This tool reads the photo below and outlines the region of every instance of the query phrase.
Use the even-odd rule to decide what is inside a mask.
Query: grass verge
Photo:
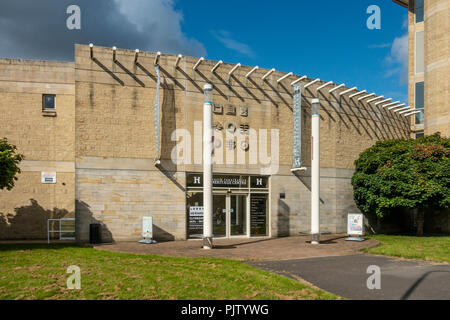
[[[450,236],[427,236],[421,237],[397,235],[372,235],[368,237],[378,240],[381,244],[380,246],[373,248],[363,249],[364,252],[374,254],[399,257],[403,258],[418,259],[440,262],[450,262]]]
[[[338,297],[290,279],[254,268],[240,262],[223,259],[209,258],[185,258],[153,256],[111,252],[83,247],[71,246],[59,244],[48,245],[36,244],[0,244],[0,299],[153,299],[158,300],[179,299],[237,299],[340,299]],[[67,290],[66,280],[70,275],[65,272],[70,265],[77,265],[81,271],[81,290]]]

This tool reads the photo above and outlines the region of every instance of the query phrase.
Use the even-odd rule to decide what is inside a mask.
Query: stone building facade
[[[423,113],[417,115],[413,124],[414,130],[418,136],[425,134],[429,135],[439,132],[445,137],[450,137],[450,83],[449,79],[450,71],[450,0],[392,0],[408,9],[408,80],[409,104],[417,109],[423,109]]]
[[[75,45],[75,61],[70,63],[0,59],[0,112],[2,116],[1,137],[6,136],[26,157],[16,187],[10,191],[0,191],[0,238],[42,238],[46,237],[45,220],[52,217],[74,216],[76,220],[76,236],[79,241],[88,241],[90,223],[101,223],[103,241],[141,240],[143,216],[152,216],[154,237],[159,240],[180,240],[191,238],[196,212],[201,206],[201,187],[195,185],[202,172],[202,147],[203,85],[210,82],[214,87],[215,160],[214,173],[217,183],[214,190],[218,211],[216,232],[225,236],[245,236],[262,235],[276,237],[310,232],[311,98],[318,97],[321,102],[321,162],[320,225],[323,232],[341,233],[346,231],[346,217],[349,212],[358,212],[353,200],[351,181],[354,161],[362,151],[379,140],[411,136],[411,128],[408,118],[363,100],[340,94],[349,88],[343,87],[329,94],[332,84],[324,90],[316,90],[327,82],[319,81],[302,90],[301,148],[304,171],[292,172],[293,102],[291,82],[300,77],[291,76],[279,81],[286,74],[276,71],[262,79],[270,70],[258,69],[246,77],[253,67],[241,66],[230,76],[229,72],[236,65],[224,63],[212,72],[217,61],[204,60],[194,69],[199,58],[183,57],[176,67],[177,55],[161,55],[158,62],[160,78],[159,103],[156,109],[157,77],[154,53],[118,49],[114,56],[110,48]],[[42,108],[43,94],[55,95],[55,109],[50,111]],[[45,171],[56,172],[56,184],[43,184],[40,174]],[[159,110],[159,141],[155,129],[155,110]],[[300,82],[303,86],[313,80],[305,77]],[[251,229],[259,223],[266,227]],[[161,162],[155,165],[155,158]]]

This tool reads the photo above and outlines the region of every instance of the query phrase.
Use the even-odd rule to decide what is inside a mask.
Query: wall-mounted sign
[[[357,213],[358,214],[353,213],[349,213],[348,215],[347,234],[350,235],[363,235],[363,214]]]
[[[264,189],[268,188],[268,176],[258,176],[236,175],[213,175],[213,187],[239,188],[249,188],[249,179],[250,181],[250,188],[259,188]],[[203,187],[203,173],[188,173],[187,176],[187,187]]]
[[[41,183],[46,184],[56,184],[56,172],[41,172]]]
[[[250,199],[250,224],[251,236],[267,236],[267,194],[251,194]]]
[[[301,106],[301,86],[301,84],[294,85],[293,106],[293,169],[301,168],[302,161],[301,156],[301,111],[302,113]]]

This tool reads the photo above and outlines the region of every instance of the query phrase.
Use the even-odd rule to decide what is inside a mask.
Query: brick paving
[[[379,244],[375,239],[368,239],[362,242],[345,241],[346,235],[322,235],[321,240],[321,244],[313,246],[309,243],[310,239],[309,235],[299,236],[280,238],[222,239],[215,239],[214,244],[216,249],[208,250],[201,249],[202,244],[201,240],[163,242],[155,244],[143,244],[136,242],[120,242],[109,244],[96,245],[95,249],[144,254],[150,254],[166,256],[195,257],[212,257],[233,259],[242,261],[259,260],[277,260],[300,259],[316,257],[336,256],[354,254],[360,253],[360,249],[373,247]]]

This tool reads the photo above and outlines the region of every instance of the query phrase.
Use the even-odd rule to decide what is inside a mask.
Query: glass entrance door
[[[245,194],[213,194],[213,233],[214,237],[244,236],[248,235],[248,227],[247,200],[248,196]]]
[[[221,194],[214,194],[213,197],[213,233],[214,237],[227,237],[227,228],[226,224],[227,218],[227,195]]]
[[[229,222],[230,220],[230,236],[240,236],[247,235],[247,195],[230,195],[230,217]]]

